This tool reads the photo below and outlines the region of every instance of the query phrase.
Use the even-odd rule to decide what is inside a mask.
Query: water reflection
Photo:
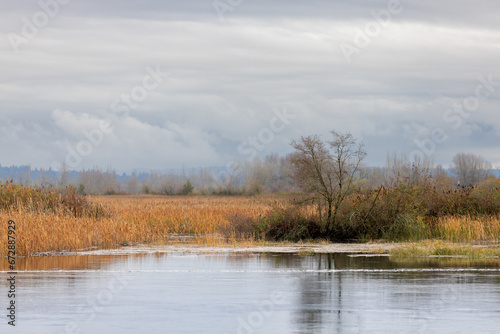
[[[20,257],[16,258],[15,267],[16,271],[50,270],[57,270],[61,269],[68,270],[82,270],[86,269],[97,270],[105,267],[116,260],[116,257],[110,256],[42,256],[38,257]],[[0,271],[8,271],[9,265],[6,261],[0,261]]]
[[[481,271],[481,269],[498,268],[498,261],[474,262],[453,259],[444,261],[433,259],[421,261],[400,260],[387,257],[353,257],[342,254],[322,254],[312,257],[279,258],[274,262],[278,268],[294,265],[304,269],[317,269],[317,272],[303,273],[297,299],[298,307],[293,318],[300,333],[322,332],[327,329],[339,333],[352,333],[371,332],[384,329],[397,333],[404,332],[447,332],[447,327],[441,324],[446,323],[457,332],[466,332],[474,328],[476,321],[470,312],[489,314],[489,321],[481,325],[486,329],[491,330],[500,324],[500,320],[493,318],[499,311],[500,276],[498,271]],[[472,268],[480,271],[454,271],[450,268]],[[463,324],[461,328],[457,328],[453,320]],[[429,270],[435,267],[436,271],[419,271],[418,268]],[[390,270],[408,269],[407,271],[394,272]],[[442,273],[438,268],[449,268]],[[372,273],[365,269],[375,269]],[[356,269],[364,270],[357,273]],[[489,308],[494,303],[494,309]]]
[[[81,333],[112,332],[119,326],[121,334],[137,332],[163,333],[165,328],[174,333],[360,333],[495,332],[500,324],[500,274],[498,261],[476,262],[430,260],[412,261],[383,257],[358,257],[345,254],[320,254],[312,256],[303,256],[279,254],[235,254],[225,253],[203,254],[156,253],[147,255],[113,256],[71,256],[19,258],[16,263],[21,294],[23,320],[17,329],[19,333],[29,333],[36,328],[43,328],[43,332],[59,332],[64,325],[77,319]],[[78,307],[99,300],[117,274],[127,278],[128,282],[123,292],[112,295],[111,301],[105,305],[98,305],[102,310],[94,315],[91,322],[79,313]],[[283,294],[282,302],[270,305],[270,300],[277,291]],[[5,260],[1,265],[2,279],[6,274],[7,268]],[[0,288],[3,292],[7,284],[3,278]]]

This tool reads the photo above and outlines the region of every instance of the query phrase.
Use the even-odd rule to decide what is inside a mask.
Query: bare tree
[[[346,197],[350,190],[356,173],[359,169],[361,162],[366,155],[363,144],[358,142],[350,133],[339,133],[335,131],[330,131],[333,136],[333,140],[324,142],[317,135],[305,137],[301,137],[299,141],[292,141],[291,146],[296,150],[289,157],[291,164],[292,176],[303,190],[314,194],[325,202],[327,211],[326,228],[326,233],[331,234],[336,223],[336,217],[340,205]],[[321,216],[321,207],[318,208],[320,214]]]
[[[61,166],[60,176],[59,185],[62,187],[68,186],[67,185],[69,181],[69,174],[67,166],[64,160]]]
[[[139,191],[139,186],[138,175],[137,170],[134,170],[130,176],[126,181],[126,188],[128,193],[133,194],[138,193]]]
[[[482,157],[471,153],[458,153],[453,157],[452,164],[452,170],[455,177],[458,181],[459,185],[466,186],[473,186],[483,180],[487,179],[491,174],[491,164]]]
[[[387,154],[386,166],[385,171],[386,172],[385,185],[389,187],[403,180],[411,184],[417,184],[421,181],[430,177],[434,168],[434,164],[433,159],[424,156],[422,160],[418,155],[410,158],[404,153],[393,152]]]

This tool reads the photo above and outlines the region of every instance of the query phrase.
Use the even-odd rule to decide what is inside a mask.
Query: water
[[[327,254],[311,256],[268,254],[212,254],[166,253],[160,254],[117,256],[70,256],[18,259],[16,287],[16,328],[7,325],[8,290],[6,264],[1,268],[0,305],[2,312],[0,333],[284,333],[498,333],[500,326],[500,263],[462,264],[446,261],[401,262],[387,257],[353,257],[346,254]]]

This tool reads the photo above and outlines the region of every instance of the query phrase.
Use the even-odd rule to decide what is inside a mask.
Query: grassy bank
[[[18,254],[27,255],[39,252],[85,249],[93,247],[107,248],[126,243],[146,242],[169,243],[180,235],[188,235],[190,242],[204,245],[227,246],[256,245],[264,242],[324,240],[323,221],[314,202],[302,203],[298,195],[268,195],[248,197],[222,196],[113,196],[91,197],[78,195],[71,187],[62,193],[41,189],[23,187],[8,183],[0,186],[0,250],[4,256],[7,252],[7,225],[9,220],[16,221],[16,245]],[[382,192],[374,202],[377,192],[370,190],[351,194],[339,211],[337,226],[338,241],[416,241],[432,239],[455,243],[476,244],[487,242],[500,243],[499,195],[496,190],[487,192],[480,188],[450,193],[438,189],[416,188],[396,188]],[[408,254],[429,254],[440,252],[440,248],[418,247],[409,245]],[[488,256],[490,250],[477,250],[479,256]]]
[[[403,243],[398,247],[390,250],[389,255],[406,258],[425,257],[455,257],[469,259],[495,259],[500,260],[500,248],[498,245],[494,246],[490,245],[479,245],[456,243],[448,242],[440,240],[426,240],[414,243]]]

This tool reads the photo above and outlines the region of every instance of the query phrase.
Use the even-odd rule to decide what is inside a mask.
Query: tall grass
[[[396,247],[390,250],[389,253],[395,256],[404,258],[425,257],[431,256],[444,257],[461,257],[469,259],[481,259],[483,260],[487,258],[495,259],[498,265],[498,258],[500,258],[500,248],[496,247],[489,247],[466,244],[460,244],[439,240],[425,240],[417,243],[408,243],[404,244],[400,247]]]
[[[314,203],[298,206],[287,196],[256,196],[252,197],[214,196],[169,197],[159,196],[115,196],[87,197],[79,195],[70,187],[63,193],[36,188],[23,187],[8,183],[0,185],[0,253],[5,255],[7,251],[7,222],[13,219],[16,223],[16,242],[18,254],[27,255],[39,252],[86,249],[93,247],[112,247],[123,243],[150,242],[167,243],[170,237],[178,235],[191,235],[194,243],[206,245],[222,245],[251,244],[262,240],[275,241],[295,241],[313,239],[324,239],[324,225]],[[384,239],[394,241],[413,241],[433,238],[455,242],[500,242],[500,200],[499,181],[494,180],[474,189],[462,191],[453,191],[431,187],[427,184],[408,185],[401,184],[385,191],[374,201],[377,195],[376,191],[369,190],[351,194],[339,209],[338,222],[336,231],[339,241]]]
[[[105,214],[101,206],[91,203],[86,197],[78,195],[74,188],[70,186],[63,192],[58,192],[41,188],[35,188],[21,186],[10,182],[3,184],[0,181],[0,210],[4,211],[6,210],[21,211],[39,213],[53,213],[59,215],[70,215],[76,217],[81,217],[85,216],[94,217],[99,217]]]
[[[123,219],[103,217],[99,218],[91,217],[76,217],[51,213],[38,213],[20,210],[11,210],[4,212],[0,212],[0,219],[4,228],[0,229],[0,248],[5,255],[7,250],[7,220],[14,220],[16,224],[16,246],[18,255],[28,255],[39,252],[86,249],[93,247],[107,247],[128,242],[146,242],[153,241],[159,238],[167,238],[167,231],[163,228],[146,224],[134,224]]]
[[[133,197],[98,197],[93,200],[100,204],[108,210],[113,217],[119,217],[134,224],[144,224],[152,226],[162,226],[167,229],[168,233],[181,234],[201,235],[221,232],[221,228],[227,227],[231,232],[231,221],[234,217],[249,218],[256,218],[265,213],[276,200],[270,197],[250,197],[218,196],[214,197],[200,196],[184,197],[137,196]]]
[[[500,219],[496,216],[471,217],[469,216],[454,216],[452,217],[443,217],[438,220],[434,229],[433,236],[438,239],[456,242],[482,242],[486,241],[491,242],[500,242]]]
[[[13,219],[16,223],[16,244],[18,254],[27,255],[40,252],[85,249],[93,247],[106,248],[125,243],[142,242],[168,242],[169,235],[188,234],[196,237],[195,241],[202,244],[223,244],[230,245],[240,241],[246,243],[255,240],[254,235],[244,231],[239,233],[231,226],[233,218],[238,215],[247,219],[259,217],[267,211],[276,200],[269,197],[162,197],[158,196],[116,197],[83,197],[73,193],[71,189],[66,194],[58,194],[41,190],[9,185],[8,191],[4,191],[4,197],[8,193],[16,198],[0,208],[0,248],[0,254],[7,254],[7,222]],[[226,233],[220,233],[223,227]],[[75,200],[71,201],[73,195]]]

